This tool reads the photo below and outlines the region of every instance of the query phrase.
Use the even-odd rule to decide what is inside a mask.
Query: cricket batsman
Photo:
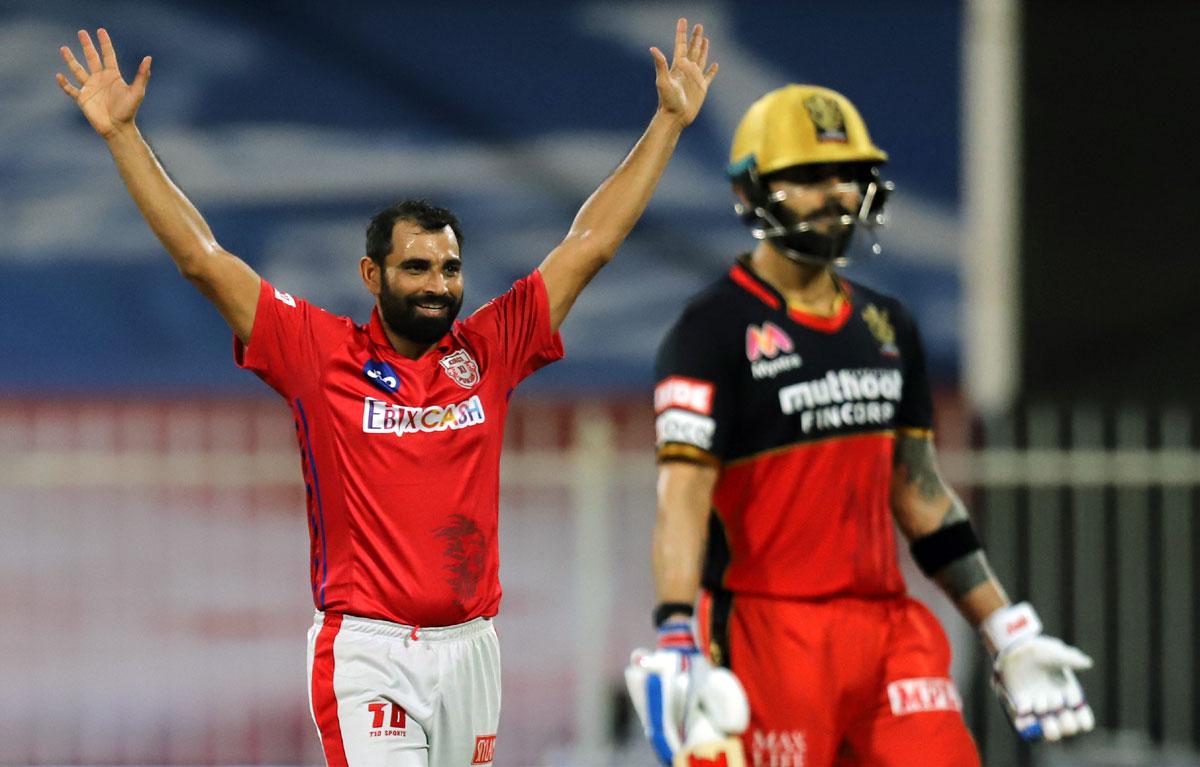
[[[950,648],[931,611],[907,595],[897,561],[894,527],[901,529],[922,572],[935,580],[979,633],[994,661],[994,686],[1020,738],[1053,741],[1091,730],[1095,720],[1074,673],[1092,665],[1084,653],[1042,633],[1041,621],[1030,603],[1012,604],[991,570],[965,507],[936,469],[931,398],[919,332],[901,302],[837,274],[854,231],[879,225],[891,186],[879,173],[888,156],[874,144],[856,107],[838,92],[810,85],[791,85],[766,94],[748,109],[734,135],[728,171],[741,218],[757,242],[724,275],[688,303],[660,346],[654,396],[659,470],[653,551],[658,649],[636,651],[625,677],[653,745],[664,762],[731,765],[743,756],[719,741],[739,732],[746,760],[756,767],[967,767],[980,764],[977,749],[962,720],[962,701],[949,674]],[[705,743],[704,758],[686,759]]]

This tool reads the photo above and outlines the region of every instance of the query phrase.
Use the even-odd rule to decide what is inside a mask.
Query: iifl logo
[[[373,738],[378,737],[393,737],[398,736],[402,737],[406,735],[407,720],[405,709],[395,703],[374,702],[367,705],[368,710],[372,716],[372,721],[369,736]]]

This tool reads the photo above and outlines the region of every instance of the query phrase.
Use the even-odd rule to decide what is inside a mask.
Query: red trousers
[[[907,597],[872,599],[845,597],[808,601],[722,594],[703,595],[699,617],[702,643],[713,662],[729,666],[746,688],[752,719],[743,738],[748,764],[757,767],[979,767],[979,754],[961,716],[962,701],[948,674],[951,650],[937,619],[920,603]]]

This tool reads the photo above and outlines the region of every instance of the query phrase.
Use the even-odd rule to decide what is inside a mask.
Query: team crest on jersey
[[[869,304],[862,312],[863,319],[871,333],[881,345],[880,350],[883,355],[889,357],[899,357],[899,351],[895,342],[896,336],[894,327],[890,321],[886,310],[881,310],[873,304]]]
[[[470,388],[476,385],[481,378],[477,364],[465,349],[461,349],[442,358],[439,362],[449,377],[458,385],[463,388]]]

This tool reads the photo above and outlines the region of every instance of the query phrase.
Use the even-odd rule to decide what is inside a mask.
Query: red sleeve
[[[563,357],[564,351],[560,334],[551,330],[548,296],[540,272],[536,270],[515,283],[510,290],[481,307],[464,323],[468,329],[496,341],[500,358],[516,384],[540,368]]]
[[[330,353],[353,327],[349,319],[336,316],[279,290],[263,279],[249,343],[244,344],[234,336],[234,360],[239,367],[250,370],[283,396],[289,399],[299,394],[307,383],[315,381]]]

